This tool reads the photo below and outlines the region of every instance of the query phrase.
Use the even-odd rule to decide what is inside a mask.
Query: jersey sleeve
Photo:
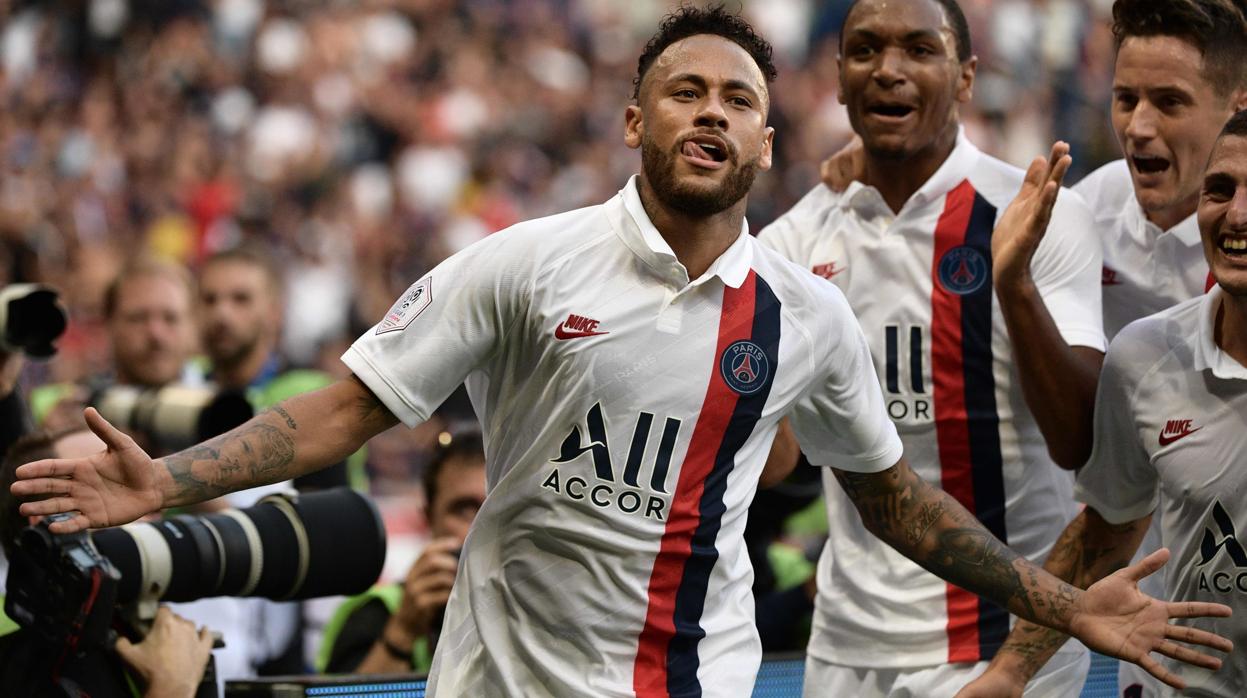
[[[532,273],[526,273],[524,255],[504,240],[508,231],[500,232],[450,257],[406,290],[377,325],[358,338],[341,359],[377,396],[390,411],[409,427],[426,420],[468,375],[484,365],[511,333],[531,295]]]
[[[1102,250],[1091,212],[1081,197],[1069,190],[1063,190],[1060,194],[1045,235],[1032,261],[1031,271],[1036,285],[1053,320],[1066,343],[1072,346],[1083,346],[1103,351],[1106,345],[1103,327],[1101,300]]]
[[[1094,445],[1089,461],[1077,474],[1075,497],[1093,508],[1109,523],[1120,524],[1144,517],[1156,508],[1159,497],[1158,475],[1142,442],[1133,407],[1137,398],[1138,375],[1147,370],[1152,362],[1132,349],[1137,328],[1128,328],[1116,337],[1106,356],[1097,390],[1094,421]]]
[[[825,288],[825,321],[820,327],[822,334],[813,338],[816,345],[826,349],[816,365],[816,377],[807,391],[797,402],[790,413],[791,423],[798,442],[810,463],[856,472],[879,472],[892,466],[901,458],[903,448],[895,428],[885,411],[882,393],[866,339],[844,296],[837,288],[828,283],[819,285]]]

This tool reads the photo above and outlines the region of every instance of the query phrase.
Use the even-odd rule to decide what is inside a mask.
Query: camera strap
[[[60,655],[52,666],[52,677],[53,683],[59,684],[61,671],[66,660],[76,652],[87,620],[90,616],[93,610],[101,588],[103,579],[103,571],[97,567],[91,569],[91,590],[75,616]]]

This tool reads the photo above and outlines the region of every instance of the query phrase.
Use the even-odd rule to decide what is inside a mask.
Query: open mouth
[[[877,104],[869,107],[868,111],[875,115],[893,118],[902,118],[917,110],[912,106],[900,104]]]
[[[1152,174],[1166,171],[1170,166],[1170,161],[1163,157],[1144,155],[1135,155],[1130,158],[1136,171],[1141,174]]]
[[[1218,246],[1222,253],[1229,257],[1239,260],[1247,260],[1247,235],[1224,235],[1220,238]]]
[[[712,137],[695,137],[685,141],[682,147],[682,153],[686,156],[695,160],[717,163],[723,163],[729,158],[725,144],[720,139]]]

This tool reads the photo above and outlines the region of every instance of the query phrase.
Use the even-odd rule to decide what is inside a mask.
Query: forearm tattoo
[[[1042,589],[1038,568],[999,541],[976,519],[949,495],[925,482],[910,470],[893,468],[882,473],[864,474],[835,471],[837,479],[858,508],[867,527],[926,569],[950,582],[1005,605],[1018,615],[1039,619],[1043,622],[1064,625],[1072,612],[1078,592],[1067,584],[1054,589]]]
[[[291,477],[295,451],[291,432],[298,429],[297,423],[284,408],[277,406],[236,429],[163,459],[175,485],[174,501],[188,503],[206,500],[246,487],[277,482]]]

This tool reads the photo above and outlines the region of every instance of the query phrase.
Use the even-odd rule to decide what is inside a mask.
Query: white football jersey
[[[1211,285],[1195,213],[1165,232],[1148,220],[1136,198],[1128,165],[1124,159],[1103,165],[1074,186],[1092,211],[1103,248],[1102,298],[1106,337],[1110,340],[1128,324],[1202,294]],[[1124,662],[1119,665],[1119,685],[1124,689],[1137,684],[1145,689],[1141,698],[1151,698],[1165,692],[1164,685],[1135,664]],[[1160,517],[1156,516],[1132,562],[1136,562],[1160,547]],[[1140,581],[1140,588],[1150,596],[1161,597],[1165,594],[1162,575],[1157,574]]]
[[[1165,232],[1147,219],[1136,198],[1127,163],[1123,159],[1103,165],[1072,188],[1082,197],[1091,211],[1103,251],[1102,290],[1103,311],[1106,334],[1110,340],[1127,324],[1202,294],[1208,286],[1208,272],[1195,213]]]
[[[1219,286],[1207,294],[1127,326],[1114,340],[1107,355],[1098,390],[1093,455],[1078,475],[1076,495],[1111,523],[1131,522],[1154,511],[1160,516],[1162,544],[1171,550],[1172,557],[1164,570],[1165,594],[1169,599],[1217,602],[1232,606],[1235,615],[1228,619],[1177,620],[1230,638],[1236,646],[1216,673],[1170,661],[1168,667],[1188,683],[1187,695],[1239,698],[1247,685],[1247,612],[1247,430],[1247,370],[1214,343],[1214,319],[1223,297]]]
[[[748,696],[761,660],[751,592],[752,572],[742,540],[746,517],[780,417],[791,413],[798,439],[814,461],[860,472],[878,472],[898,462],[902,445],[886,415],[865,339],[840,291],[758,244],[745,230],[704,275],[693,281],[646,216],[634,180],[606,204],[524,223],[491,236],[447,260],[411,287],[377,326],[358,340],[342,358],[404,424],[423,421],[464,378],[484,431],[489,494],[468,536],[434,661],[430,690],[437,696]]]
[[[943,486],[997,536],[1031,560],[1041,560],[1077,509],[1072,497],[1072,475],[1053,464],[1016,379],[1010,342],[992,286],[991,237],[997,219],[1020,189],[1024,173],[982,153],[960,135],[955,150],[895,216],[876,189],[856,182],[840,195],[820,184],[760,236],[763,242],[842,288],[865,331],[884,391],[887,410],[899,431],[912,467],[926,480]],[[1010,616],[1003,608],[937,578],[869,534],[838,484],[824,477],[831,532],[819,564],[816,610],[809,652],[823,661],[854,667],[914,667],[989,659],[1010,631]],[[1088,211],[1077,194],[1061,193],[1048,230],[1032,261],[1032,276],[1062,337],[1071,344],[1104,350],[1099,297],[1101,254]]]

